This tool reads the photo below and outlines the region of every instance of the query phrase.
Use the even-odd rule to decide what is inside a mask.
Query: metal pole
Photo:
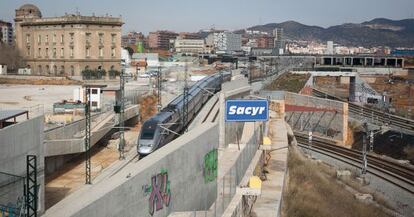
[[[86,123],[85,130],[85,180],[85,184],[91,184],[91,160],[90,153],[91,133],[91,118],[90,103],[91,105],[90,98],[91,90],[89,86],[85,86],[86,94],[85,115],[85,125]]]
[[[364,123],[363,125],[364,129],[363,136],[363,141],[362,154],[363,160],[362,165],[362,175],[366,174],[367,166],[367,135],[368,127],[367,123]]]
[[[312,155],[311,154],[312,140],[313,139],[312,136],[312,131],[309,131],[308,138],[309,141],[308,146],[309,155],[311,158]]]
[[[162,80],[161,67],[158,67],[157,79],[158,97],[158,101],[157,108],[159,113],[162,107],[161,95],[162,93],[161,94],[162,86]]]
[[[125,102],[125,73],[124,75],[125,70],[125,66],[123,64],[122,66],[120,78],[120,88],[121,96],[119,106],[120,104],[119,123],[119,133],[120,137],[118,149],[119,151],[119,159],[121,160],[125,159],[124,152],[125,143],[124,132],[124,122]]]
[[[374,133],[371,129],[370,134],[370,152],[373,152],[374,148]]]

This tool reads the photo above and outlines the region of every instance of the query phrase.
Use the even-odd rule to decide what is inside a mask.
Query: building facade
[[[13,43],[13,30],[12,23],[8,22],[7,22],[0,20],[0,43],[2,43],[12,45]]]
[[[274,42],[274,47],[276,50],[278,54],[283,54],[284,50],[285,50],[284,33],[283,28],[277,28],[273,30]]]
[[[193,54],[204,53],[205,51],[205,44],[203,39],[179,39],[177,38],[174,42],[174,46],[175,52],[180,53],[189,53]]]
[[[215,32],[209,34],[206,40],[207,44],[211,44],[213,45],[215,50],[217,51],[228,52],[237,51],[241,51],[241,44],[242,46],[241,39],[241,34],[237,34],[230,32]]]
[[[168,50],[170,49],[170,40],[173,39],[173,40],[177,38],[178,34],[174,32],[168,31],[158,31],[156,32],[150,32],[148,36],[148,44],[149,48],[157,49]]]
[[[39,9],[35,5],[27,4],[16,9],[15,24],[16,42],[17,46],[21,51],[28,67],[32,69],[32,74],[42,75],[65,76],[80,76],[82,71],[88,69],[102,69],[107,71],[114,70],[120,71],[121,53],[121,28],[123,24],[121,18],[105,16],[105,17],[73,15],[72,14],[59,17],[43,18]]]

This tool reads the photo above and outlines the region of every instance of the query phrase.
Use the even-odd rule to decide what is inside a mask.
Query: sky
[[[233,30],[241,29],[260,24],[277,23],[292,20],[309,25],[316,25],[324,27],[346,23],[358,23],[381,17],[396,20],[410,18],[414,18],[414,0],[202,0],[93,0],[39,0],[35,1],[21,0],[0,0],[0,19],[11,22],[14,17],[15,9],[26,3],[34,4],[39,7],[44,17],[62,16],[66,13],[74,13],[78,11],[83,15],[103,15],[122,16],[123,22],[123,32],[137,31],[146,33],[158,30],[187,31],[191,32],[211,28]]]

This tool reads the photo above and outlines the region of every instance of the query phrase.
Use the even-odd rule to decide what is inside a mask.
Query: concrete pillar
[[[375,58],[372,58],[372,66],[376,65],[375,64]]]
[[[334,58],[332,56],[331,61],[331,65],[335,65],[334,64],[333,61],[334,63]]]
[[[397,62],[397,60],[399,59],[395,58],[395,67],[397,67],[398,60]]]
[[[384,61],[384,66],[388,66],[387,65],[388,58],[385,58]]]
[[[342,118],[343,124],[342,122],[343,127],[342,132],[343,132],[342,139],[343,145],[346,145],[348,136],[348,107],[348,103],[343,103],[343,107]]]
[[[353,57],[351,57],[351,66],[353,66]]]

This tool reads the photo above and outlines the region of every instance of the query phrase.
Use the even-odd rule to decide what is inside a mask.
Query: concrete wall
[[[0,157],[0,171],[4,172],[0,174],[0,205],[16,205],[18,198],[23,196],[23,183],[22,179],[18,179],[4,174],[3,173],[8,173],[23,177],[26,177],[26,155],[37,155],[37,163],[38,177],[37,181],[40,188],[38,193],[39,195],[39,211],[44,211],[44,177],[43,132],[44,126],[43,122],[44,116],[39,116],[34,118],[0,129],[0,148],[1,152]]]
[[[327,109],[331,111],[307,111],[303,112],[299,111],[291,111],[286,107],[286,120],[292,128],[294,130],[304,131],[307,132],[311,130],[316,133],[330,137],[343,143],[346,142],[348,127],[348,104],[342,102],[297,94],[286,92],[285,95],[285,101],[286,105],[295,105],[319,109]]]
[[[154,210],[153,216],[167,216],[173,212],[197,210],[202,210],[210,207],[217,195],[217,185],[215,181],[206,182],[204,176],[205,163],[204,159],[207,154],[218,147],[218,125],[209,123],[200,126],[139,161],[133,160],[120,171],[97,183],[84,187],[66,198],[48,210],[45,216],[114,216],[138,216],[142,217],[151,216],[149,208],[152,200],[152,192],[156,193],[158,189],[163,196],[163,202],[159,208]],[[158,188],[162,180],[166,181],[166,191],[151,186],[151,178],[157,179]],[[165,203],[170,195],[169,204]],[[159,175],[162,179],[158,179]]]
[[[308,132],[310,129],[314,129],[314,133],[324,135],[332,138],[344,144],[346,143],[348,128],[348,104],[342,102],[298,94],[281,91],[261,91],[259,96],[275,100],[285,100],[285,105],[295,105],[313,108],[334,110],[338,112],[327,112],[319,111],[311,113],[312,112],[303,112],[297,111],[293,112],[286,109],[285,119],[294,131],[295,130]]]
[[[45,156],[54,156],[68,154],[79,153],[85,151],[84,142],[84,135],[85,123],[84,119],[83,119],[76,122],[60,127],[45,131]],[[101,138],[111,130],[113,126],[117,125],[119,123],[118,116],[112,112],[108,112],[93,118],[92,121],[92,125],[91,146],[95,145]],[[138,115],[139,109],[137,105],[135,105],[130,107],[125,110],[125,119],[127,120],[134,117]]]

